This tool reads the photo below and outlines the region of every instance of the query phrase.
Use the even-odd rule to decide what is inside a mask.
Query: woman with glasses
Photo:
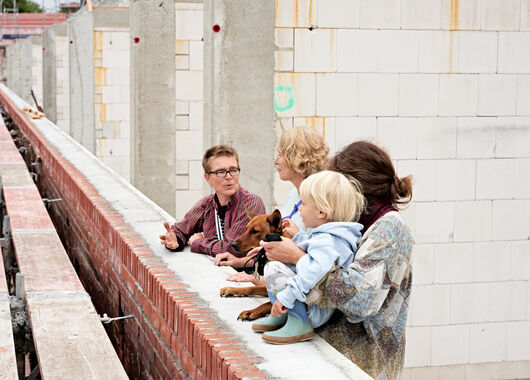
[[[232,147],[225,145],[217,145],[207,150],[204,155],[202,163],[205,172],[204,177],[215,193],[201,199],[187,212],[182,220],[175,223],[170,227],[168,223],[164,223],[166,230],[165,235],[160,235],[161,244],[171,251],[180,251],[189,243],[192,252],[201,253],[215,256],[221,253],[229,252],[237,256],[242,254],[233,250],[230,244],[242,234],[249,220],[244,208],[259,214],[265,214],[265,207],[263,201],[258,195],[251,193],[240,186],[239,181],[240,167],[237,153]]]

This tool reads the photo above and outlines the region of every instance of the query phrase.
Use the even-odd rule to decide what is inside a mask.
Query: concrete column
[[[239,154],[242,171],[241,182],[245,188],[260,195],[269,209],[273,204],[273,156],[275,139],[273,125],[274,52],[275,48],[274,36],[275,8],[275,1],[215,0],[205,0],[204,37],[204,147],[225,142],[235,147]],[[214,25],[220,25],[220,31],[216,33],[212,29]]]
[[[139,0],[130,2],[131,69],[131,183],[169,213],[174,214],[175,210],[175,10],[173,1],[160,2],[149,0]]]
[[[43,46],[43,85],[44,89],[43,94],[43,108],[47,118],[54,123],[57,123],[56,100],[56,89],[57,85],[56,66],[56,35],[58,26],[61,25],[66,32],[66,23],[63,24],[55,25],[45,30],[42,36]]]
[[[48,119],[52,121],[67,133],[69,133],[69,89],[68,54],[68,46],[67,23],[65,22],[53,26],[45,30],[42,36],[43,52],[43,108]]]

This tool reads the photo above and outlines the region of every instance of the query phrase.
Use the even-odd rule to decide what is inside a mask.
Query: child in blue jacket
[[[272,305],[271,315],[253,324],[253,331],[265,332],[262,337],[266,342],[278,344],[287,344],[310,339],[314,334],[313,328],[320,326],[329,320],[334,310],[326,310],[313,305],[307,309],[304,302],[309,291],[336,265],[346,267],[352,263],[361,238],[362,224],[356,223],[364,209],[365,202],[359,183],[352,178],[348,179],[341,173],[330,171],[323,171],[307,177],[300,186],[300,194],[302,202],[299,208],[301,217],[306,228],[312,229],[307,232],[300,231],[295,223],[288,220],[284,221],[284,229],[293,236],[293,240],[306,254],[294,265],[286,265],[279,262],[269,262],[265,268],[265,280]]]

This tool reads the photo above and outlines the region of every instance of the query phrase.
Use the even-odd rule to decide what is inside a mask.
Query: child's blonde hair
[[[336,222],[357,222],[365,208],[366,203],[360,183],[351,176],[346,176],[337,172],[325,170],[311,175],[303,181],[300,187],[300,193],[301,197],[312,202],[319,211],[325,212],[329,221]]]

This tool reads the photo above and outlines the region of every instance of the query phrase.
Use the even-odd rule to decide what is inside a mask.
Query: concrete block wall
[[[406,366],[412,368],[405,373],[405,378],[435,378],[443,367],[463,378],[483,371],[509,377],[528,376],[530,353],[526,344],[530,336],[529,292],[530,286],[530,187],[527,178],[530,167],[530,64],[529,1],[380,0],[286,1],[278,0],[276,18],[276,76],[274,94],[278,130],[300,125],[313,126],[324,134],[333,152],[358,139],[370,139],[388,150],[401,176],[412,174],[415,178],[414,201],[403,214],[415,237],[414,259],[414,285],[408,320]],[[277,199],[280,204],[288,189],[277,180]]]
[[[204,172],[202,168],[203,140],[203,3],[175,2],[175,30],[176,34],[175,47],[175,135],[176,141],[175,184],[176,208],[175,217],[179,220],[188,210],[189,206],[201,197],[203,193]]]
[[[33,36],[27,39],[31,41],[31,65],[32,73],[31,86],[35,97],[38,103],[42,108],[43,104],[43,55],[42,36]],[[34,101],[29,103],[34,105]]]
[[[95,91],[94,95],[95,117],[96,151],[96,156],[118,173],[126,180],[130,182],[130,73],[129,69],[130,65],[129,48],[130,41],[128,28],[114,27],[95,27],[94,32],[94,57]]]
[[[69,112],[70,108],[69,83],[69,60],[68,47],[69,43],[68,36],[64,35],[55,35],[56,81],[56,125],[68,134],[70,133],[70,123]]]

